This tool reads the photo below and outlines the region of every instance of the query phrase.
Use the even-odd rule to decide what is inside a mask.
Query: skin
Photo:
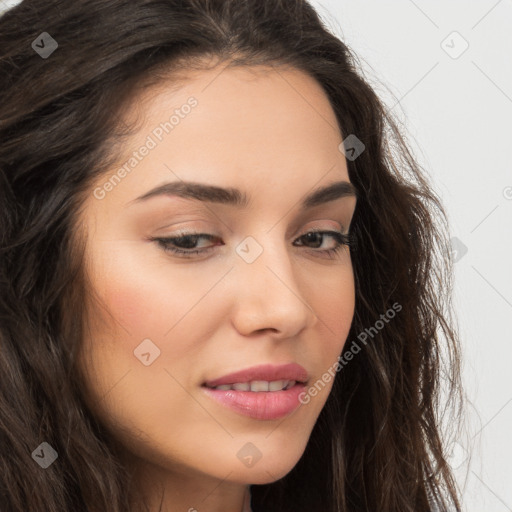
[[[340,198],[301,212],[297,203],[313,190],[337,181],[350,181],[344,155],[337,149],[343,138],[332,108],[318,82],[296,69],[247,68],[225,69],[218,67],[205,71],[191,71],[179,89],[159,86],[141,94],[126,113],[126,120],[141,119],[140,130],[125,142],[127,156],[142,145],[153,129],[193,95],[199,103],[105,198],[88,197],[81,220],[88,236],[86,267],[95,301],[89,304],[89,327],[85,329],[82,357],[89,406],[121,444],[137,482],[136,488],[152,511],[157,511],[164,491],[162,511],[241,512],[247,485],[270,483],[285,476],[299,460],[332,387],[332,379],[308,404],[277,420],[258,420],[243,416],[211,400],[200,387],[204,381],[261,363],[299,363],[307,369],[313,384],[336,362],[346,340],[354,312],[355,295],[352,263],[347,245],[331,258],[321,251],[334,247],[337,241],[329,236],[307,242],[301,237],[313,228],[347,233],[356,203],[355,196]],[[163,195],[136,204],[131,201],[158,185],[178,179],[238,188],[250,196],[251,202],[247,209]],[[216,235],[216,240],[197,239],[197,248],[213,247],[212,252],[185,258],[168,253],[149,237],[177,237],[181,228]],[[234,249],[249,235],[264,249],[255,262],[248,264]],[[133,352],[147,337],[160,349],[160,356],[146,367]],[[236,453],[249,441],[263,454],[251,468],[242,464]],[[107,173],[96,186],[112,175]]]

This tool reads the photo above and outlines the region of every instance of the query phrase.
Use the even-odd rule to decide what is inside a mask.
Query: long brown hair
[[[353,133],[366,147],[357,158],[347,159],[349,175],[359,194],[351,229],[356,244],[351,249],[356,288],[356,310],[342,358],[367,333],[359,353],[337,373],[333,388],[315,426],[303,456],[287,476],[267,485],[252,485],[252,505],[254,512],[347,512],[460,510],[458,491],[447,461],[440,429],[442,384],[446,384],[443,412],[450,411],[454,419],[460,418],[462,399],[459,370],[459,344],[450,302],[452,272],[446,216],[439,200],[397,128],[397,123],[358,70],[357,59],[346,45],[326,28],[306,0],[26,0],[0,17],[0,347],[0,508],[3,512],[128,511],[127,491],[130,475],[117,453],[115,443],[88,409],[81,394],[83,386],[77,364],[87,289],[81,258],[85,242],[75,219],[92,183],[114,159],[113,147],[130,129],[118,121],[123,108],[138,89],[193,67],[204,69],[211,58],[228,66],[292,66],[312,76],[324,88],[345,137]],[[32,453],[45,441],[58,453],[57,462],[42,470]],[[374,328],[394,303],[402,307],[383,328]]]

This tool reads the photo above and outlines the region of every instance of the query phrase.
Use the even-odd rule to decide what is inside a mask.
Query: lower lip
[[[280,418],[289,414],[295,410],[301,403],[299,400],[299,395],[305,388],[305,384],[301,383],[296,383],[293,387],[287,390],[263,392],[240,391],[234,390],[221,390],[209,388],[205,386],[202,387],[206,394],[223,405],[243,415],[248,416],[254,419],[265,420],[272,420]]]

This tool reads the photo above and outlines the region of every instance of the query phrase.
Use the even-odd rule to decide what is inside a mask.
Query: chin
[[[254,484],[259,484],[259,485],[272,483],[284,477],[296,466],[304,451],[298,451],[293,454],[288,453],[284,454],[276,450],[271,455],[263,456],[251,467],[246,467],[237,465],[236,468],[227,468],[227,473],[230,469],[233,472],[230,479],[233,481],[247,485]]]
[[[269,484],[277,481],[286,476],[295,466],[295,464],[291,464],[287,466],[283,466],[282,464],[277,467],[273,467],[269,468],[268,467],[262,468],[257,472],[250,475],[250,481],[247,481],[247,484],[259,484],[257,485]]]

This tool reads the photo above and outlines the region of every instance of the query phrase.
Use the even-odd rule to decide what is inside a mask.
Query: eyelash
[[[189,239],[195,239],[204,238],[208,240],[213,240],[218,237],[210,234],[198,233],[184,233],[177,237],[155,238],[149,239],[158,243],[162,247],[165,252],[169,252],[176,255],[183,255],[177,257],[189,258],[196,254],[206,254],[215,248],[209,247],[202,249],[194,249],[186,250],[170,245],[177,242]],[[316,251],[322,253],[333,259],[341,250],[345,246],[353,247],[354,243],[353,233],[346,234],[335,231],[313,229],[298,238],[299,239],[303,238],[311,234],[317,234],[330,236],[336,240],[338,245],[331,249]]]

